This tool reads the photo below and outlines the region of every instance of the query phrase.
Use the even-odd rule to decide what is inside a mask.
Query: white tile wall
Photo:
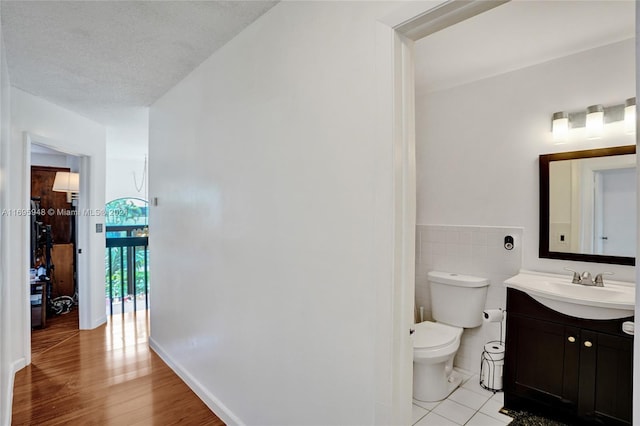
[[[416,307],[424,306],[424,320],[431,320],[430,293],[426,273],[435,270],[478,276],[489,279],[490,284],[485,305],[487,309],[506,308],[506,289],[503,284],[506,279],[518,273],[522,264],[522,242],[523,228],[514,227],[417,225],[416,236]],[[485,343],[499,338],[500,326],[495,323],[484,323],[481,327],[465,330],[462,336],[461,345],[454,361],[455,366],[479,374],[481,354]],[[504,249],[504,238],[507,234],[513,236],[515,241],[515,247],[511,250]]]

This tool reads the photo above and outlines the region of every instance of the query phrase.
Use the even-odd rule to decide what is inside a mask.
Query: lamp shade
[[[52,190],[57,192],[78,193],[79,191],[79,173],[67,172],[56,172],[56,174]]]
[[[569,118],[568,113],[564,112],[555,112],[552,117],[552,132],[553,140],[556,144],[560,144],[566,142],[568,137],[569,129]]]
[[[604,107],[601,105],[592,105],[587,108],[586,117],[586,125],[587,139],[597,139],[603,137],[604,127]]]

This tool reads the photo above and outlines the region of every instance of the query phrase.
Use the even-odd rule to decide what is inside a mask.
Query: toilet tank
[[[446,272],[432,271],[428,273],[431,296],[431,305],[433,318],[438,322],[458,327],[469,328],[479,327],[482,323],[482,314],[484,309],[489,282],[486,278],[477,277]]]

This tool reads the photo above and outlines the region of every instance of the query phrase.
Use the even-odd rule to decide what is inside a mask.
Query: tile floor
[[[462,385],[445,400],[438,402],[424,402],[413,400],[413,416],[412,425],[417,426],[457,426],[461,425],[472,426],[501,426],[509,424],[513,419],[499,412],[503,405],[503,392],[494,393],[482,388],[479,384],[479,376],[459,369],[454,369],[456,373],[462,376],[463,380]]]

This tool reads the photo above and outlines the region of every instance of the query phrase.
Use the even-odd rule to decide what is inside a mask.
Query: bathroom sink
[[[575,317],[590,319],[612,319],[633,316],[635,307],[635,288],[633,284],[607,280],[605,282],[604,287],[586,286],[579,284],[573,284],[571,275],[561,275],[541,273],[529,271],[521,271],[519,274],[505,281],[505,286],[525,292],[540,303],[558,312]]]

